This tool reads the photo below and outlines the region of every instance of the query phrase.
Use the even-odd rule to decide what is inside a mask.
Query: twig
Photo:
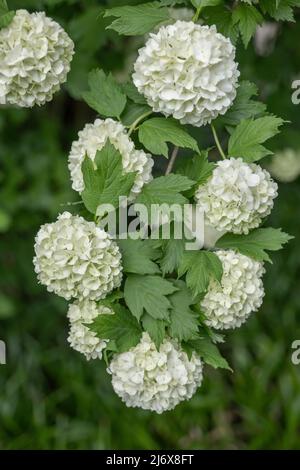
[[[166,175],[170,174],[172,170],[178,154],[179,148],[176,146],[175,146],[172,152],[171,157],[168,164],[165,174]]]

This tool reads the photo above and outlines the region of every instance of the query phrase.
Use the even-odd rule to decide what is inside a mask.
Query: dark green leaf
[[[196,340],[191,340],[185,345],[193,350],[202,358],[204,362],[210,365],[215,368],[223,368],[232,371],[228,363],[225,358],[223,358],[218,349],[216,345],[215,345],[207,338],[200,338]]]
[[[86,157],[82,164],[82,169],[85,188],[81,195],[83,201],[86,207],[91,213],[96,214],[99,204],[110,204],[116,208],[119,206],[119,196],[128,196],[135,180],[136,174],[132,173],[123,174],[122,157],[116,148],[108,141],[101,151],[98,151],[95,158],[95,162],[92,162],[90,158]]]
[[[270,227],[268,228],[260,228],[252,231],[246,235],[226,234],[217,241],[216,246],[225,249],[235,249],[245,255],[260,261],[271,261],[269,256],[265,250],[274,251],[280,250],[289,240],[295,238],[282,231],[279,229],[275,229]]]
[[[244,81],[240,83],[237,91],[237,95],[232,107],[229,109],[225,115],[219,118],[220,123],[225,126],[237,126],[242,120],[252,118],[266,111],[266,105],[258,101],[252,99],[252,96],[256,96],[258,92],[257,88],[255,84],[248,81]]]
[[[279,133],[279,128],[284,122],[282,119],[275,116],[266,116],[255,119],[243,120],[234,130],[230,137],[228,147],[228,152],[229,156],[238,158],[240,157],[247,162],[254,162],[273,153],[261,144],[277,134]]]
[[[125,283],[125,287],[124,291],[126,303],[134,316],[139,320],[140,320],[144,312],[146,312],[155,319],[159,319],[168,320],[171,306],[170,302],[166,296],[170,295],[177,290],[172,283],[158,276],[151,276],[129,275]]]
[[[175,281],[174,284],[179,290],[171,295],[169,298],[172,305],[172,309],[170,313],[170,326],[169,328],[170,336],[177,339],[181,342],[196,338],[198,334],[199,322],[198,315],[189,308],[193,303],[193,296],[192,294],[183,281]]]
[[[163,320],[155,319],[148,314],[144,313],[141,320],[143,325],[144,330],[149,334],[153,342],[155,343],[157,350],[159,350],[160,346],[164,340],[166,327],[167,326],[167,322]]]
[[[190,288],[194,295],[200,294],[207,290],[210,280],[214,279],[220,282],[222,278],[223,272],[222,264],[217,255],[212,252],[206,251],[190,251],[184,253],[179,269],[179,275],[181,276],[186,273],[186,285]]]
[[[83,97],[87,104],[101,115],[108,117],[115,117],[119,118],[126,105],[126,95],[122,92],[121,88],[114,79],[112,74],[106,75],[102,69],[97,69],[90,72],[88,80],[90,90],[84,93],[83,92]]]
[[[125,240],[118,240],[118,244],[120,248],[122,255],[122,264],[124,272],[130,273],[141,274],[155,274],[160,272],[159,268],[153,260],[157,260],[160,255],[160,250],[153,245],[152,240],[139,240],[127,239]]]
[[[170,18],[169,12],[167,8],[161,7],[159,2],[152,2],[134,6],[123,6],[110,9],[105,11],[105,17],[117,17],[108,28],[116,31],[120,34],[130,36],[139,35],[143,35],[153,30],[156,26],[169,20]]]
[[[190,189],[194,184],[195,182],[184,176],[176,174],[169,174],[169,175],[156,178],[146,185],[143,188],[141,192],[137,197],[135,201],[136,203],[143,204],[151,211],[151,204],[183,204],[187,202],[187,199],[180,193]]]
[[[197,152],[199,151],[197,141],[189,135],[182,125],[179,124],[175,119],[169,118],[151,118],[139,126],[139,140],[152,154],[168,156],[168,149],[167,142],[169,142],[176,146],[191,149]]]
[[[126,308],[119,305],[113,305],[114,314],[104,314],[100,315],[94,320],[92,324],[87,324],[88,328],[95,332],[99,338],[113,340],[115,343],[119,353],[127,351],[138,344],[142,335],[142,330],[137,321]]]

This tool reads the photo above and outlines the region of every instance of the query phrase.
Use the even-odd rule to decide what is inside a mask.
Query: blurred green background
[[[40,225],[55,219],[58,212],[69,209],[68,203],[79,197],[71,190],[66,158],[72,141],[85,123],[94,119],[94,114],[80,99],[81,91],[85,89],[88,70],[96,66],[112,71],[121,80],[126,80],[132,56],[141,41],[121,37],[105,30],[105,21],[98,17],[99,6],[139,3],[125,1],[29,0],[11,1],[10,7],[24,7],[32,11],[42,9],[55,18],[66,28],[76,43],[76,54],[67,84],[48,106],[34,110],[0,109],[0,253],[1,265],[0,288],[0,338],[7,343],[7,365],[0,365],[0,449],[295,449],[300,449],[300,367],[291,363],[291,343],[300,337],[300,246],[296,237],[285,250],[273,256],[274,265],[268,265],[265,280],[266,295],[263,307],[241,329],[228,334],[226,343],[222,349],[235,372],[215,371],[207,367],[203,385],[193,399],[160,416],[148,412],[126,408],[113,391],[105,367],[100,361],[86,362],[84,357],[70,349],[66,341],[67,336],[66,303],[37,284],[32,263],[34,237]],[[290,147],[300,150],[300,107],[291,103],[291,82],[300,76],[300,17],[298,13],[298,24],[289,23],[280,26],[274,47],[262,56],[256,53],[252,43],[246,51],[240,46],[238,54],[243,79],[250,79],[259,86],[261,97],[268,105],[268,110],[292,122],[272,144],[274,150]],[[282,185],[269,224],[283,229],[297,237],[299,230],[300,208],[300,179],[292,183]],[[198,137],[201,148],[212,144],[211,137],[199,130]],[[167,164],[158,160],[158,167]]]

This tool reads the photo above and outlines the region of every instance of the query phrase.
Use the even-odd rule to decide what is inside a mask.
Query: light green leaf
[[[153,30],[158,25],[168,21],[170,17],[168,9],[164,7],[160,7],[160,2],[152,2],[134,6],[123,6],[110,9],[105,11],[105,17],[117,17],[108,28],[116,31],[120,34],[128,36],[143,35]]]
[[[237,126],[242,120],[252,118],[266,111],[266,105],[258,101],[252,99],[252,96],[256,96],[258,94],[258,90],[255,84],[248,81],[242,81],[239,86],[237,91],[237,95],[232,107],[228,110],[226,114],[217,120],[225,126]]]
[[[208,338],[200,338],[196,340],[190,340],[183,346],[193,350],[202,358],[204,362],[210,365],[215,368],[223,368],[232,371],[228,363],[225,358],[221,355],[217,346],[212,343]]]
[[[194,295],[201,294],[207,290],[210,280],[214,279],[220,282],[222,278],[223,272],[222,264],[217,255],[212,252],[206,251],[188,251],[190,252],[185,252],[179,267],[179,275],[180,277],[186,273],[186,285],[190,288]]]
[[[153,245],[152,240],[139,240],[128,239],[124,240],[118,240],[117,242],[120,248],[122,255],[122,264],[124,272],[128,273],[143,274],[155,274],[160,272],[159,268],[153,260],[157,260],[160,255],[160,249],[159,249]]]
[[[233,24],[238,24],[239,30],[245,47],[247,47],[251,38],[254,34],[258,25],[262,23],[264,19],[260,12],[252,5],[248,5],[244,3],[244,4],[240,2],[234,9],[232,15]]]
[[[153,342],[155,343],[157,350],[159,350],[160,346],[162,343],[165,337],[165,332],[167,324],[167,322],[163,320],[155,319],[148,314],[144,313],[141,320],[143,325],[144,330],[149,334]]]
[[[273,251],[279,250],[290,240],[294,238],[286,233],[281,231],[281,229],[276,229],[270,227],[266,228],[260,228],[252,231],[246,235],[226,234],[218,240],[216,246],[225,249],[235,249],[245,255],[260,261],[267,261],[271,262],[270,258],[266,251],[266,250]]]
[[[230,137],[228,147],[228,153],[230,157],[240,157],[247,162],[254,162],[268,155],[272,154],[272,152],[262,145],[267,140],[279,133],[279,127],[283,125],[284,121],[282,119],[275,116],[267,116],[255,119],[243,120],[234,130]]]
[[[169,174],[169,175],[156,178],[146,185],[143,188],[141,192],[137,197],[135,201],[136,203],[143,204],[151,211],[151,204],[183,204],[187,202],[187,199],[180,193],[190,189],[194,184],[195,182],[184,176],[175,174]]]
[[[86,207],[91,213],[96,214],[99,204],[110,204],[116,208],[119,206],[119,196],[128,196],[130,192],[136,176],[136,173],[131,173],[123,174],[122,157],[118,150],[108,141],[101,151],[97,152],[94,163],[90,158],[86,157],[82,164],[82,171],[85,188],[81,195],[83,201]]]
[[[4,4],[0,4],[0,29],[7,27],[12,21],[16,13],[16,11],[12,10],[8,10],[6,2],[2,3]]]
[[[142,330],[137,321],[126,308],[119,305],[113,305],[114,314],[104,314],[100,315],[94,320],[92,324],[87,324],[86,326],[97,334],[98,337],[102,339],[108,339],[114,341],[119,353],[127,351],[138,344],[142,335]]]
[[[182,125],[179,124],[175,119],[169,118],[151,118],[139,126],[139,140],[152,154],[168,156],[168,149],[167,142],[169,142],[176,146],[191,149],[199,153],[198,145],[195,139],[189,135]]]
[[[195,339],[198,335],[199,325],[199,320],[197,314],[189,308],[193,303],[193,298],[192,294],[183,281],[175,281],[174,284],[179,290],[170,296],[169,299],[172,305],[172,309],[170,313],[170,323],[169,330],[170,336],[179,340],[180,341],[187,341],[191,339]]]
[[[144,312],[146,312],[155,319],[168,320],[171,306],[170,302],[166,296],[170,295],[177,290],[172,283],[158,276],[151,276],[129,275],[125,283],[124,293],[126,303],[133,315],[139,320],[140,320]]]
[[[90,90],[84,93],[83,92],[83,97],[89,106],[100,114],[106,117],[115,117],[119,118],[126,105],[126,95],[122,92],[121,88],[114,79],[111,74],[107,75],[100,69],[95,69],[89,73],[88,81]]]

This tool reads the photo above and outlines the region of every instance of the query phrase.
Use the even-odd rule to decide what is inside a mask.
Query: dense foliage
[[[126,40],[105,27],[111,22],[98,15],[99,2],[90,2],[88,7],[76,2],[28,2],[24,5],[30,9],[44,8],[65,27],[76,44],[76,55],[66,90],[44,109],[24,110],[1,109],[1,211],[2,251],[4,273],[1,279],[0,313],[1,317],[1,336],[8,342],[8,365],[1,368],[1,417],[0,446],[7,448],[74,448],[137,447],[228,448],[297,447],[299,370],[290,362],[291,342],[296,338],[297,284],[299,267],[297,263],[297,242],[292,242],[285,253],[276,255],[275,262],[266,277],[266,301],[260,313],[252,318],[243,331],[230,334],[224,351],[235,371],[233,375],[210,371],[203,386],[195,398],[168,415],[154,417],[144,412],[125,409],[113,394],[100,362],[88,365],[66,348],[66,304],[36,285],[32,267],[33,238],[40,224],[56,218],[57,211],[70,210],[68,203],[78,199],[76,194],[71,193],[66,164],[66,156],[78,130],[93,119],[93,113],[79,99],[83,90],[87,89],[87,73],[95,66],[111,71],[122,81],[126,81],[128,52],[132,48],[133,54],[139,41],[130,37]],[[286,51],[296,47],[297,27],[291,23],[283,24],[274,49],[265,57],[257,56],[251,44],[245,53],[241,44],[238,58],[243,78],[257,83],[263,101],[268,102],[268,110],[292,122],[292,126],[271,142],[274,151],[289,146],[299,149],[297,107],[291,103],[291,83],[299,71],[300,61],[296,49],[289,63],[285,64]],[[296,225],[299,197],[296,183],[280,187],[280,196],[270,222],[296,235]],[[210,134],[200,129],[191,131],[203,149],[213,144]],[[156,172],[161,171],[166,165],[165,160],[156,158]],[[244,42],[250,40],[241,25],[239,21]],[[107,2],[109,6],[116,6],[126,2]],[[286,13],[293,2],[284,2]],[[10,2],[12,8],[22,2]]]

